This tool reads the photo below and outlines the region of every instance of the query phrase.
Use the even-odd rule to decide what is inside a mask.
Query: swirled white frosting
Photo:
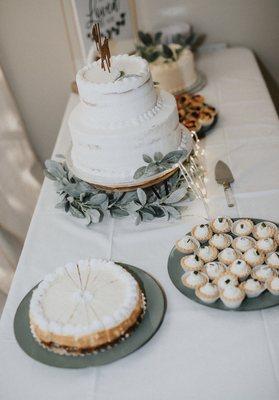
[[[227,273],[225,272],[224,274],[217,279],[217,285],[219,288],[219,289],[223,290],[226,286],[231,285],[235,286],[238,285],[238,280],[236,276],[228,272]]]
[[[201,268],[203,264],[203,262],[199,259],[197,255],[193,254],[191,254],[191,255],[183,257],[182,261],[184,266],[187,268],[187,267],[191,269],[192,268]]]
[[[257,249],[251,248],[244,253],[244,257],[245,261],[252,264],[259,263],[263,261],[263,257],[261,253],[259,253]]]
[[[201,246],[198,251],[198,255],[201,259],[210,261],[210,259],[213,259],[217,257],[217,253],[216,248],[215,248],[211,246]]]
[[[245,236],[249,235],[251,232],[253,228],[253,224],[252,221],[244,219],[240,219],[240,220],[235,221],[233,225],[233,232],[238,235]]]
[[[269,255],[268,255],[267,259],[267,263],[273,266],[279,266],[279,252],[274,252]]]
[[[192,236],[188,235],[184,236],[184,237],[177,241],[178,246],[182,248],[182,249],[189,250],[187,251],[193,250],[197,248],[199,244],[198,243]]]
[[[212,223],[213,228],[221,232],[226,232],[230,231],[231,224],[231,220],[229,218],[225,217],[217,217]]]
[[[272,237],[276,228],[275,225],[268,222],[259,222],[255,227],[255,233],[258,238],[265,238]]]
[[[241,236],[234,239],[234,244],[236,248],[242,252],[244,252],[251,248],[255,247],[255,243],[254,239],[248,236]]]
[[[261,252],[261,250],[267,252],[272,250],[273,248],[274,250],[274,240],[271,238],[266,238],[262,239],[259,239],[257,242],[257,247]]]
[[[253,268],[253,273],[252,275],[257,278],[262,280],[266,280],[270,279],[273,275],[273,271],[272,270],[269,266],[265,265],[260,265]]]
[[[244,288],[250,291],[257,291],[262,289],[263,285],[258,281],[254,279],[251,278],[249,279],[243,283]]]
[[[226,248],[220,252],[219,255],[219,259],[220,261],[224,261],[226,263],[232,263],[238,256],[236,252],[233,248]]]
[[[230,285],[226,285],[223,290],[222,295],[229,299],[234,300],[232,299],[237,299],[243,297],[244,297],[243,292],[240,288],[231,284]]]
[[[217,248],[223,249],[227,246],[230,245],[231,241],[230,237],[231,236],[220,233],[221,234],[214,234],[210,240],[210,244],[216,247]]]
[[[213,261],[213,262],[206,263],[204,267],[206,272],[210,279],[214,279],[220,276],[225,270],[225,265],[220,262]]]
[[[199,289],[201,293],[206,295],[209,296],[217,296],[219,292],[217,285],[216,285],[212,283],[208,282]]]
[[[236,259],[230,266],[230,270],[231,272],[236,274],[237,275],[241,275],[248,274],[250,270],[250,268],[249,267],[245,261],[240,259]]]
[[[197,286],[201,284],[206,281],[206,279],[205,275],[196,271],[193,271],[189,272],[186,278],[185,278],[187,283],[191,286]]]
[[[196,238],[196,239],[201,240],[207,239],[209,237],[210,233],[210,229],[208,225],[206,224],[201,224],[196,226],[195,226],[193,230],[193,233]]]
[[[270,285],[271,289],[278,291],[279,291],[279,277],[275,277],[271,280]]]
[[[72,335],[76,337],[94,333],[117,326],[131,315],[139,300],[139,293],[137,281],[122,267],[110,261],[92,259],[78,261],[78,263],[70,263],[48,275],[44,279],[34,291],[30,303],[30,315],[33,321],[44,331],[60,335]]]

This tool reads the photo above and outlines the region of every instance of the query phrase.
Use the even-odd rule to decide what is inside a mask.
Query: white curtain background
[[[0,65],[0,315],[4,304],[17,263],[33,212],[40,189],[40,181],[42,177],[42,169],[33,152],[28,141],[23,123],[18,112],[15,102],[4,76],[3,72]]]

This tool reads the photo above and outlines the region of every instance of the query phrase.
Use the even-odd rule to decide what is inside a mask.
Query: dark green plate
[[[154,278],[144,271],[138,268],[124,264],[119,263],[133,275],[138,282],[142,290],[145,294],[147,306],[143,319],[127,339],[120,341],[110,349],[93,354],[81,356],[61,355],[56,354],[40,346],[32,336],[29,325],[29,306],[32,293],[36,286],[27,294],[21,302],[15,315],[14,322],[14,331],[17,342],[24,352],[37,361],[52,366],[63,368],[83,368],[91,366],[99,366],[111,363],[128,355],[138,349],[151,339],[160,327],[163,320],[166,308],[166,298],[161,288]]]
[[[168,272],[171,280],[175,287],[188,298],[198,303],[208,307],[229,311],[251,311],[264,309],[272,307],[279,305],[279,296],[272,295],[271,293],[266,290],[259,296],[255,298],[248,298],[246,297],[239,307],[235,309],[228,309],[219,298],[215,303],[209,304],[204,303],[200,299],[195,296],[195,291],[186,287],[182,283],[181,278],[184,273],[184,271],[180,265],[180,261],[185,254],[179,252],[174,246],[168,258]],[[255,223],[262,222],[262,219],[257,219],[249,218]],[[232,218],[233,222],[234,221],[241,218]],[[277,225],[274,221],[270,221]],[[187,234],[191,235],[191,231]],[[232,234],[233,237],[237,237],[236,236]],[[248,218],[250,217],[242,217],[244,218]]]

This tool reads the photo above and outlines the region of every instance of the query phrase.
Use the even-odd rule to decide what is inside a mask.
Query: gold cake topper
[[[102,38],[101,36],[99,23],[95,23],[97,24],[93,24],[92,29],[91,36],[93,41],[95,41],[97,50],[99,53],[101,61],[101,67],[105,72],[107,67],[108,72],[110,72],[110,65],[111,67],[110,58],[111,56],[109,46],[108,38],[105,37],[103,42],[102,43]]]

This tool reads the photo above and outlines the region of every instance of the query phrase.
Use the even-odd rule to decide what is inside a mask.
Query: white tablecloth
[[[38,399],[43,400],[142,400],[196,399],[200,400],[279,399],[279,307],[259,312],[226,312],[207,308],[188,300],[172,285],[167,272],[167,258],[175,240],[188,231],[194,223],[199,223],[204,212],[201,204],[197,201],[190,203],[184,219],[179,221],[157,221],[136,226],[129,220],[105,219],[103,223],[87,229],[80,220],[74,219],[54,208],[57,199],[52,182],[45,180],[2,318],[0,333],[0,398],[4,400]],[[84,258],[90,255],[123,261],[145,269],[160,281],[167,295],[168,307],[163,325],[150,342],[133,354],[112,364],[102,367],[77,370],[58,369],[41,364],[28,357],[17,345],[13,332],[13,320],[16,309],[21,299],[44,275],[68,261]],[[208,83],[202,92],[208,101],[220,111],[219,123],[214,130],[203,142],[205,148],[208,173],[207,184],[212,215],[247,216],[279,220],[279,133],[278,121],[273,105],[253,55],[248,49],[234,48],[201,56],[198,67],[207,74]],[[235,177],[233,188],[237,202],[237,208],[227,209],[222,188],[215,183],[213,171],[217,159],[222,159],[230,165]],[[54,153],[64,153],[69,145],[69,134],[66,122],[70,111],[78,100],[76,95],[71,95]]]

